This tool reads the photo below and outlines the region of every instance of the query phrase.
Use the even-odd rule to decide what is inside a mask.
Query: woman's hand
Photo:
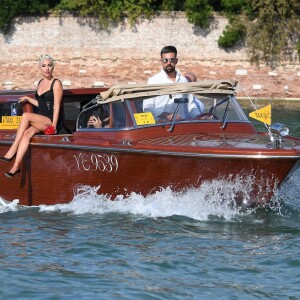
[[[94,115],[90,117],[88,121],[88,126],[93,126],[95,128],[102,128],[102,123],[99,117],[95,117]]]
[[[35,106],[38,107],[38,101],[35,99],[28,96],[22,96],[21,98],[20,96],[18,103],[23,103],[21,104],[30,103],[30,104]]]

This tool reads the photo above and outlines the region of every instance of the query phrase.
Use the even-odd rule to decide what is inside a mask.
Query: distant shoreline
[[[300,98],[276,98],[256,97],[258,98],[252,97],[237,97],[237,99],[242,107],[244,109],[251,105],[250,98],[254,104],[260,106],[259,109],[263,106],[267,105],[270,103],[272,104],[274,108],[279,108],[279,107],[283,108],[294,109],[300,110]]]
[[[291,103],[297,103],[300,98],[300,64],[298,60],[282,62],[274,69],[264,63],[258,65],[250,63],[246,48],[242,44],[229,51],[222,50],[218,45],[216,37],[220,36],[228,24],[228,19],[223,16],[216,15],[212,28],[208,30],[196,27],[187,21],[185,13],[172,17],[168,15],[160,15],[155,17],[150,21],[143,19],[133,28],[128,20],[121,24],[104,29],[98,24],[97,17],[80,17],[70,14],[58,16],[52,14],[45,16],[39,16],[31,15],[12,19],[12,29],[6,34],[0,33],[0,46],[1,50],[0,65],[0,89],[35,89],[40,79],[40,73],[37,67],[38,58],[43,53],[50,53],[56,61],[55,74],[62,82],[64,88],[74,88],[107,87],[117,84],[135,83],[139,84],[146,83],[149,78],[161,70],[159,55],[162,47],[168,44],[177,46],[179,60],[177,68],[181,73],[193,72],[199,80],[230,80],[238,81],[237,96],[244,96],[248,95],[254,98],[264,98],[273,97],[285,99]]]
[[[273,102],[273,100],[278,101],[293,101],[298,102],[296,101],[300,102],[300,98],[279,98],[275,97],[277,98],[265,97],[241,97],[237,96],[237,99],[240,100],[248,100],[249,98],[253,100],[253,99],[257,100],[266,101],[271,99]]]

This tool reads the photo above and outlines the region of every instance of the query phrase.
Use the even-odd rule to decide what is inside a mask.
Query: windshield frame
[[[141,128],[170,125],[172,120],[163,120],[157,121],[155,118],[155,123],[151,124],[138,124],[135,114],[143,114],[146,112],[137,109],[137,103],[143,101],[152,97],[153,96],[145,96],[131,99],[127,98],[120,99],[111,103],[100,101],[94,99],[92,105],[85,108],[81,111],[78,117],[76,127],[76,131],[90,131],[101,130],[99,131],[125,130],[137,128]],[[230,111],[226,121],[227,122],[250,122],[243,110],[235,96],[236,95],[216,94],[202,95],[201,100],[211,104],[206,107],[207,112],[213,107],[219,108],[218,119],[203,119],[193,118],[177,120],[173,120],[173,124],[202,123],[218,123],[222,122],[224,112],[227,104],[230,103]],[[102,105],[109,105],[110,109],[110,118],[112,118],[111,124],[117,123],[112,113],[112,107],[116,105],[121,105],[124,109],[124,114],[123,119],[127,122],[124,126],[97,128],[79,127],[80,120],[79,120],[82,115]],[[236,117],[234,118],[231,117],[233,110]],[[177,105],[182,105],[185,103],[180,103]],[[229,100],[224,101],[225,97]]]

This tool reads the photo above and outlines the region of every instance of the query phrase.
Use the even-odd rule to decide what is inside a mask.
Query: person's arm
[[[164,119],[171,120],[173,116],[174,112],[175,111],[165,111],[165,106],[166,106],[168,102],[169,96],[159,96],[157,97],[148,99],[143,101],[143,111],[146,112],[151,112],[153,115],[155,119]],[[176,120],[180,119],[180,115],[176,115]]]
[[[53,115],[52,126],[56,128],[59,116],[62,99],[63,94],[63,90],[61,82],[58,80],[56,80],[53,87],[54,101],[53,111]]]
[[[195,96],[193,101],[195,102],[195,103],[200,112],[200,114],[202,114],[206,112],[206,110],[204,104],[197,98]]]
[[[38,107],[38,101],[35,99],[27,96],[23,96],[19,98],[19,103],[24,103],[28,102],[37,107]]]
[[[201,101],[197,98],[192,96],[194,95],[190,94],[189,97],[188,109],[190,117],[194,118],[204,113],[205,113],[205,107]]]
[[[150,99],[143,100],[143,111],[146,112],[152,112],[152,113],[156,118],[159,114],[159,112],[157,112],[157,110],[155,106],[155,98],[148,98]]]

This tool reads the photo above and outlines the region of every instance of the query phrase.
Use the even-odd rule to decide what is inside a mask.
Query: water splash
[[[40,206],[40,210],[49,212],[58,211],[64,213],[70,213],[78,215],[87,213],[96,214],[116,213],[127,214],[132,214],[150,218],[167,217],[177,215],[184,216],[198,220],[207,220],[212,217],[216,217],[229,220],[241,215],[250,213],[254,210],[249,209],[245,210],[243,206],[237,205],[235,199],[237,192],[243,190],[243,196],[248,199],[252,186],[249,179],[248,191],[244,190],[247,186],[240,178],[233,182],[218,180],[210,182],[206,182],[199,188],[193,188],[181,193],[175,193],[169,188],[165,188],[160,191],[145,197],[139,194],[132,193],[127,197],[120,195],[113,201],[107,195],[97,194],[102,191],[100,187],[82,186],[78,188],[73,200],[67,204],[61,204],[46,206],[44,205]]]
[[[19,204],[19,200],[17,199],[16,199],[11,202],[7,201],[4,199],[0,197],[0,213],[4,213],[10,211],[18,211],[20,208]]]
[[[74,192],[74,197],[72,201],[66,204],[46,205],[40,205],[38,208],[40,212],[55,212],[72,214],[76,215],[91,214],[106,214],[110,213],[131,214],[138,216],[151,218],[176,216],[183,216],[202,221],[210,220],[215,218],[227,220],[236,220],[255,213],[257,208],[250,209],[247,205],[253,201],[251,194],[255,185],[257,190],[257,179],[252,176],[244,177],[240,177],[215,180],[205,182],[198,188],[191,188],[184,192],[178,193],[174,192],[171,188],[165,188],[160,191],[145,197],[139,194],[132,193],[128,196],[119,195],[113,202],[108,195],[101,194],[101,187],[82,186],[78,186]],[[286,194],[283,198],[282,193],[275,195],[273,200],[270,204],[270,208],[277,213],[281,214],[281,202],[292,197],[289,193],[294,190],[299,191],[297,183],[300,178],[294,178],[286,188]],[[10,203],[0,198],[0,213],[8,211],[13,211],[21,209],[17,199]],[[237,205],[237,198],[242,199],[238,202],[243,205]],[[29,209],[32,207],[22,207],[22,209]]]

